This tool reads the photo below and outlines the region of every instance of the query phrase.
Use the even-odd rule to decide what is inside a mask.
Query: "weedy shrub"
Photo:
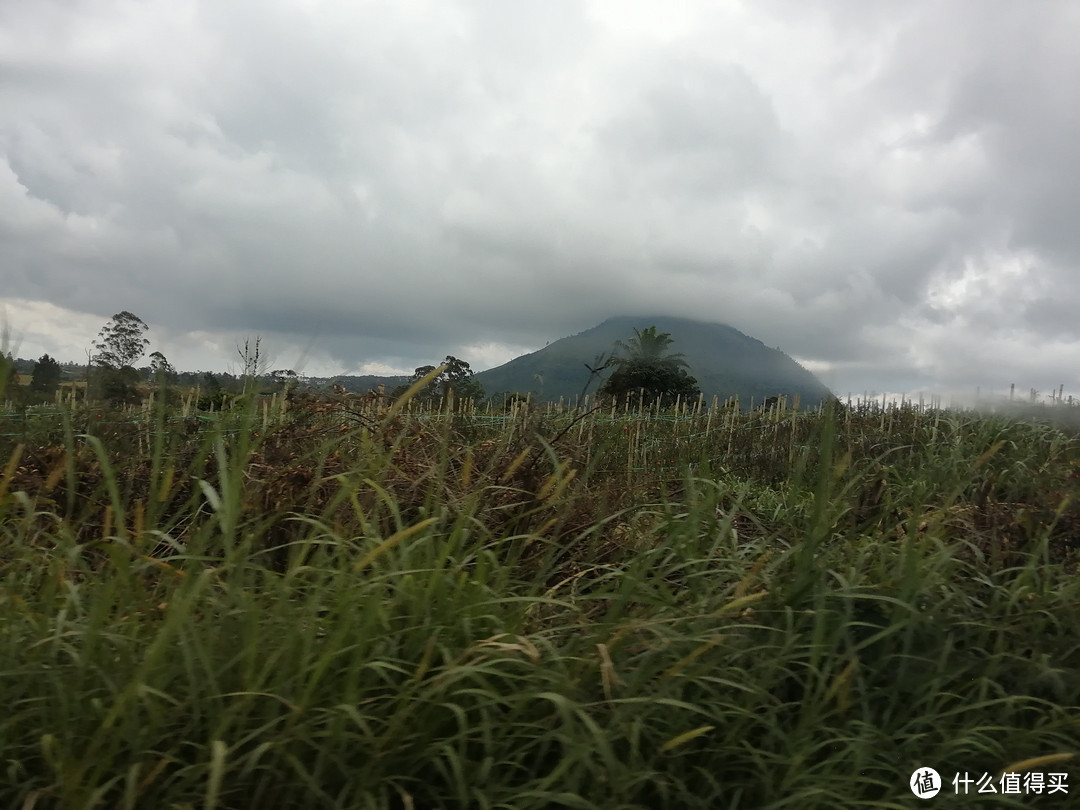
[[[14,807],[409,808],[910,807],[909,776],[918,767],[982,774],[1029,768],[1066,773],[1075,784],[1080,657],[1076,494],[1080,446],[1052,426],[949,412],[855,410],[833,413],[711,411],[637,414],[514,407],[512,414],[449,413],[299,399],[270,407],[256,402],[200,420],[168,408],[103,415],[98,423],[71,409],[4,438],[0,488],[0,680],[1,804]],[[981,801],[1024,807],[1031,797],[994,794]]]

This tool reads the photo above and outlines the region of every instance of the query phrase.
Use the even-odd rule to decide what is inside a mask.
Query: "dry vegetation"
[[[1080,501],[1080,441],[1052,425],[941,410],[857,408],[833,413],[721,409],[638,414],[515,407],[511,413],[424,413],[373,403],[297,397],[200,418],[188,408],[90,412],[76,407],[6,420],[0,500],[0,667],[3,806],[75,808],[253,807],[760,808],[909,807],[908,778],[916,766],[996,774],[1032,757],[1062,755],[1040,769],[1076,775],[1080,686]],[[1000,806],[1031,806],[1032,797],[996,795]]]

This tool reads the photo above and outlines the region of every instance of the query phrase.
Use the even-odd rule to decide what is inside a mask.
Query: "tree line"
[[[202,409],[219,408],[237,396],[255,392],[293,392],[301,386],[301,379],[293,369],[265,370],[260,337],[237,348],[243,369],[241,375],[207,372],[178,372],[160,350],[149,353],[147,365],[136,367],[150,346],[147,323],[129,311],[118,312],[99,332],[84,368],[86,384],[80,395],[86,399],[118,405],[138,403],[143,398],[147,382],[155,384],[168,397],[178,399],[178,389],[199,386],[202,395],[198,404]],[[672,351],[673,337],[653,326],[636,332],[628,341],[617,341],[611,352],[582,365],[587,369],[582,395],[606,372],[610,372],[596,393],[603,402],[632,400],[633,404],[669,406],[677,400],[692,401],[701,393],[695,378],[690,375],[685,355]],[[384,395],[396,399],[412,389],[414,398],[423,404],[485,400],[485,391],[467,362],[448,354],[439,366],[418,366],[405,382]],[[29,369],[30,381],[25,387],[18,384],[18,372],[26,373],[31,362],[0,355],[0,385],[6,399],[23,405],[51,401],[66,377],[73,378],[79,365],[60,362],[44,353]],[[502,392],[490,398],[500,407],[526,397],[518,392]]]

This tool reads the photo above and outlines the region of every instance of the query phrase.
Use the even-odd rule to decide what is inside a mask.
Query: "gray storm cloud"
[[[307,1],[66,4],[58,1],[0,5],[0,253],[9,318],[28,355],[48,351],[66,358],[95,336],[85,328],[125,308],[149,321],[179,366],[224,368],[239,336],[258,333],[284,357],[304,354],[317,369],[410,368],[454,352],[483,367],[616,315],[646,311],[724,321],[813,365],[836,390],[1079,385],[1080,231],[1071,220],[1079,201],[1080,64],[1078,7],[1073,2],[826,3],[684,4],[678,13],[652,3],[459,2],[336,4]]]

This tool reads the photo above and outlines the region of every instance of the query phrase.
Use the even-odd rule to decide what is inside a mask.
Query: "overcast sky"
[[[1033,388],[1080,393],[1080,3],[1038,0],[660,2],[539,0],[331,2],[316,0],[4,0],[0,7],[0,285],[15,354],[78,360],[113,313],[129,309],[150,324],[152,344],[180,368],[227,370],[243,337],[260,334],[274,364],[317,375],[405,371],[455,353],[480,371],[616,315],[665,314],[727,323],[798,358],[837,392]]]

